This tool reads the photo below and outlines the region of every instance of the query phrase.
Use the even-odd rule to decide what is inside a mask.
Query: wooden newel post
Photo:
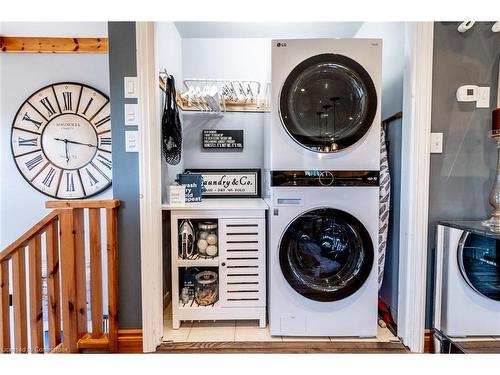
[[[9,353],[11,345],[10,338],[10,324],[9,301],[9,269],[7,261],[3,261],[5,262],[0,262],[0,354],[5,353]]]
[[[117,207],[106,209],[106,220],[107,254],[108,280],[108,302],[109,324],[109,348],[110,352],[118,352],[118,265],[117,242]]]

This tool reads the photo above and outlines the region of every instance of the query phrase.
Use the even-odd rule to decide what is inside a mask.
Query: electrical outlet
[[[436,153],[441,154],[443,151],[443,133],[431,133],[431,138],[430,153]]]

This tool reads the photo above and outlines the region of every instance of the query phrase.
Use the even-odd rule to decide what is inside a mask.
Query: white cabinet
[[[179,328],[182,321],[201,320],[258,320],[261,327],[266,327],[266,236],[265,213],[267,206],[261,199],[238,199],[224,200],[209,199],[183,207],[170,207],[165,205],[163,209],[171,211],[172,306],[172,320],[173,328]],[[197,228],[199,223],[209,221],[217,224],[217,237],[218,255],[214,258],[205,258],[199,254],[183,260],[179,252],[180,246],[179,227],[184,220],[189,220],[195,231],[195,243],[199,237]],[[190,298],[189,303],[182,303],[181,294],[186,272],[193,274],[206,270],[216,272],[218,276],[218,301],[208,306],[198,305],[195,298]]]

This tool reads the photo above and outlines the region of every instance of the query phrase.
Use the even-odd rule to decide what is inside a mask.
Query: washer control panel
[[[310,170],[298,171],[271,171],[271,186],[293,187],[294,186],[300,187],[311,186],[325,187],[334,186],[379,186],[379,171],[352,171]]]

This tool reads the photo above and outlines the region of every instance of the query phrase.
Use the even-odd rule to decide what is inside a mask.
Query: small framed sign
[[[261,198],[261,173],[260,169],[190,169],[185,172],[200,173],[203,178],[203,185],[204,189],[202,197],[205,198]]]
[[[224,150],[229,151],[233,150],[237,150],[241,151],[244,145],[244,141],[243,130],[210,130],[204,129],[202,135],[202,143],[204,149],[216,149],[220,151]]]

